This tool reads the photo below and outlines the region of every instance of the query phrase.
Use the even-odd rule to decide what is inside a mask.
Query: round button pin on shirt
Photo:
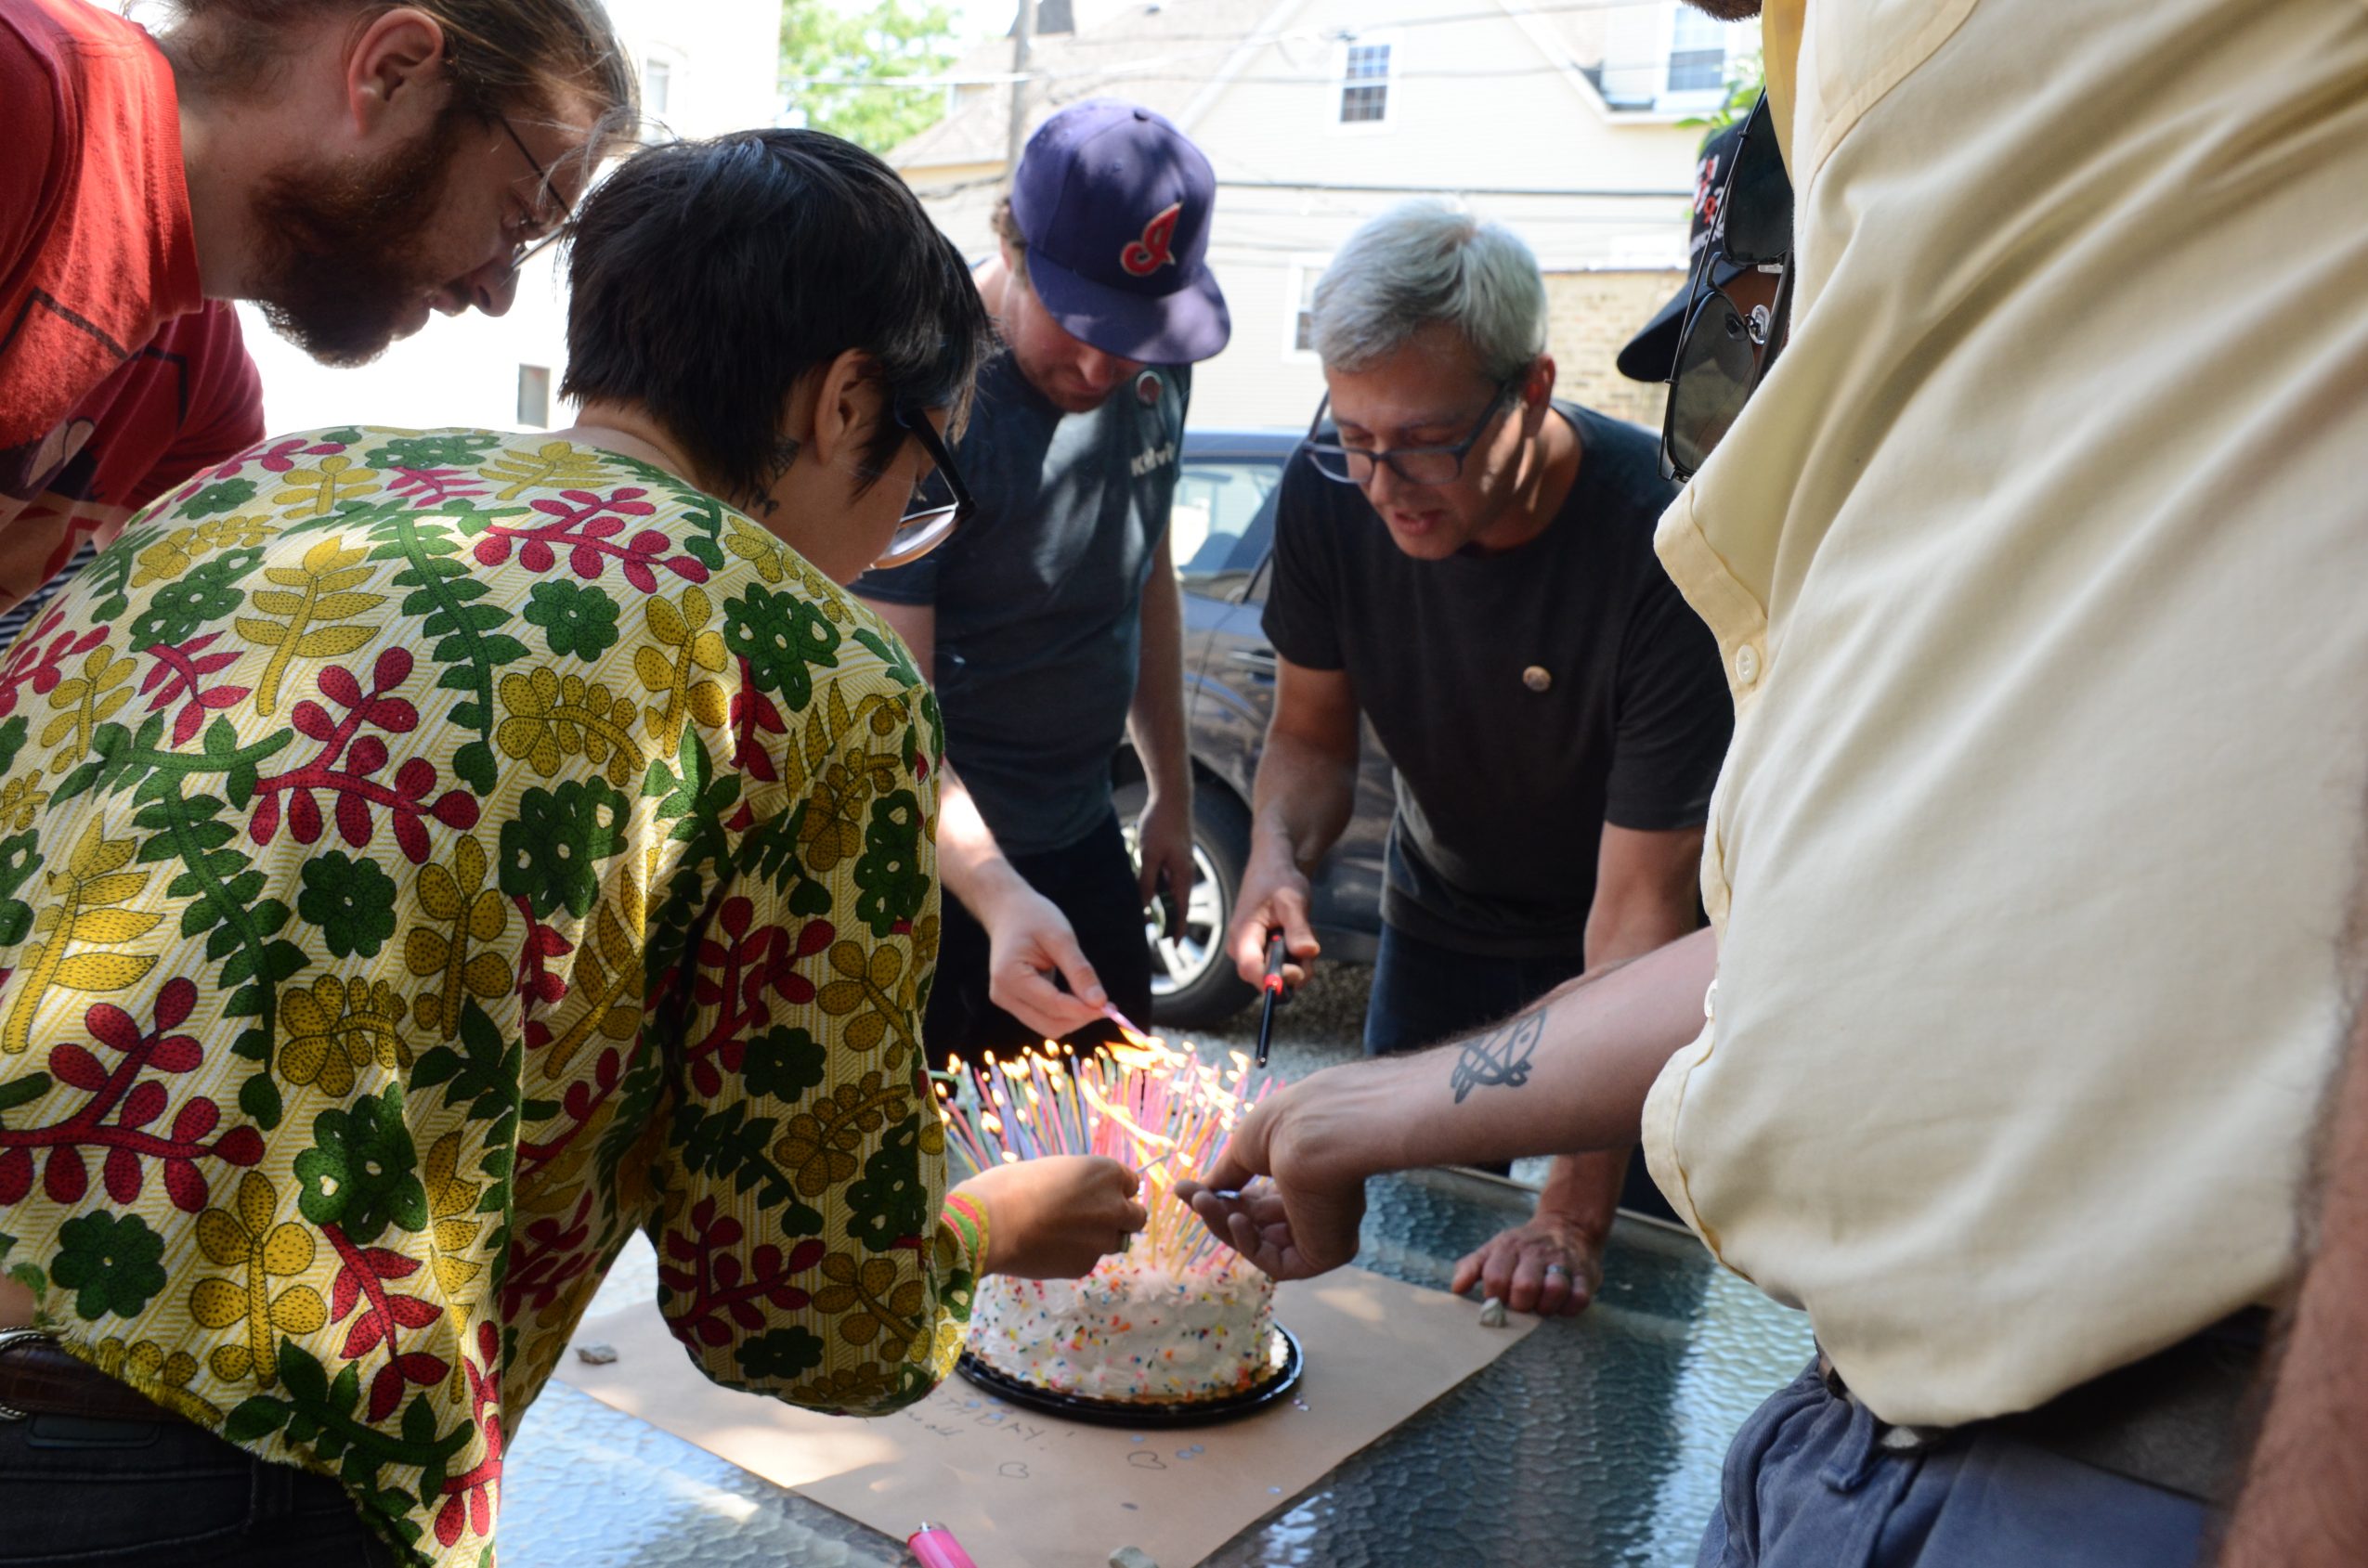
[[[1553,681],[1552,674],[1543,667],[1532,665],[1524,669],[1521,679],[1525,687],[1533,693],[1543,693],[1549,690]]]

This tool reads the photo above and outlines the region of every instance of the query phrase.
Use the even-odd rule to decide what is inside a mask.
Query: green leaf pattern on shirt
[[[901,642],[759,525],[641,462],[541,436],[346,428],[280,439],[200,477],[137,520],[0,659],[0,1256],[77,1354],[259,1454],[339,1477],[365,1516],[419,1564],[490,1564],[504,1445],[630,1230],[654,1235],[668,1320],[707,1376],[825,1408],[878,1413],[920,1397],[952,1365],[975,1280],[956,1231],[937,1220],[944,1147],[919,1057],[919,1010],[939,940],[933,856],[939,716]]]

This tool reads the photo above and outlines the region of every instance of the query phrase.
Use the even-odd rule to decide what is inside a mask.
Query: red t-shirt
[[[0,609],[24,597],[61,565],[85,534],[112,530],[132,512],[199,471],[227,460],[264,436],[259,382],[230,305],[203,299],[183,170],[176,97],[170,66],[143,29],[78,0],[0,0]]]

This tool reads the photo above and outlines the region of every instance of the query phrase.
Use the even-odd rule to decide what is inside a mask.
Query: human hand
[[[1179,799],[1153,792],[1138,821],[1138,891],[1141,903],[1149,906],[1159,892],[1164,876],[1171,901],[1164,914],[1166,937],[1171,940],[1180,940],[1184,934],[1184,914],[1195,878],[1192,841],[1191,803],[1188,788]]]
[[[1450,1289],[1461,1295],[1478,1283],[1484,1296],[1498,1299],[1513,1310],[1544,1316],[1576,1315],[1591,1303],[1602,1277],[1603,1234],[1559,1211],[1542,1208],[1528,1223],[1504,1230],[1457,1262]]]
[[[1286,852],[1255,846],[1237,894],[1235,915],[1225,936],[1225,946],[1243,981],[1254,986],[1264,986],[1269,932],[1278,929],[1282,932],[1288,959],[1282,971],[1284,987],[1295,990],[1307,978],[1308,967],[1321,949],[1309,923],[1310,884]]]
[[[988,1215],[987,1254],[982,1272],[1033,1278],[1073,1278],[1087,1274],[1105,1254],[1124,1250],[1128,1238],[1147,1225],[1147,1208],[1135,1198],[1139,1189],[1139,1175],[1118,1161],[1102,1156],[1045,1156],[995,1166],[962,1183],[957,1189],[982,1204]]]
[[[1198,1179],[1178,1181],[1174,1188],[1210,1230],[1273,1278],[1280,1280],[1319,1276],[1351,1261],[1358,1251],[1365,1200],[1364,1177],[1323,1158],[1321,1127],[1324,1098],[1321,1074],[1278,1092],[1252,1108],[1235,1127],[1222,1154]],[[1219,1197],[1221,1191],[1239,1192],[1237,1199]],[[1272,1180],[1251,1185],[1260,1175]]]
[[[1109,997],[1082,952],[1071,924],[1055,904],[1015,876],[980,916],[989,937],[989,996],[995,1004],[1046,1038],[1058,1039],[1100,1019]],[[1066,993],[1054,981],[1056,974],[1067,981]]]

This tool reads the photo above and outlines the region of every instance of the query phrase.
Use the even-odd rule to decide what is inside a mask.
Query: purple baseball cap
[[[1152,364],[1189,364],[1217,355],[1230,338],[1230,312],[1205,260],[1216,184],[1207,158],[1166,119],[1148,110],[1110,99],[1089,99],[1047,119],[1026,144],[1010,192],[1013,217],[1028,244],[1029,284],[1054,320],[1073,336],[1109,355]]]

